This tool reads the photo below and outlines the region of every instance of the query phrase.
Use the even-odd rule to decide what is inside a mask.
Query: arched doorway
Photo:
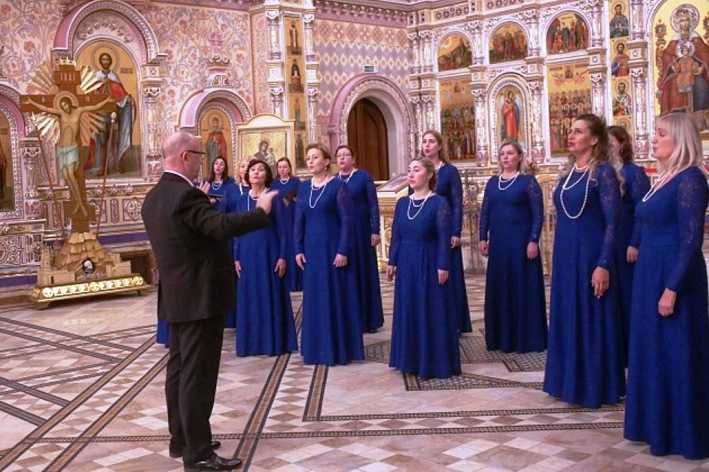
[[[357,157],[358,167],[368,171],[374,180],[388,180],[389,176],[388,144],[387,137],[387,128],[384,116],[376,104],[370,100],[365,98],[356,102],[349,113],[347,125],[348,145],[352,147]]]

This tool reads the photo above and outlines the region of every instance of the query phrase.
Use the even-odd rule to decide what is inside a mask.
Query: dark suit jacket
[[[158,318],[170,322],[186,322],[222,316],[235,308],[235,272],[231,249],[231,238],[265,226],[269,221],[265,211],[258,209],[245,213],[223,214],[216,210],[205,194],[176,174],[165,172],[157,184],[147,195],[142,207],[142,215],[160,273],[158,301]]]

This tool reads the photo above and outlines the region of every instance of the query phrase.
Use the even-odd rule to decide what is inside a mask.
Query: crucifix
[[[103,125],[97,111],[115,111],[112,98],[100,94],[84,93],[94,91],[100,84],[92,84],[91,75],[87,69],[77,70],[73,63],[61,62],[54,71],[48,68],[40,69],[32,85],[46,93],[21,96],[21,111],[32,113],[41,139],[45,138],[56,145],[56,157],[58,169],[58,178],[62,177],[69,189],[70,199],[63,204],[63,213],[72,219],[72,232],[89,232],[89,223],[95,220],[95,215],[87,203],[84,173],[85,160],[80,157],[81,143],[88,143],[89,136]],[[47,166],[46,171],[51,183],[51,174]]]

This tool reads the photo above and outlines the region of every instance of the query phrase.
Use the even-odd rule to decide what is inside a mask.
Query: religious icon
[[[298,19],[292,19],[289,21],[288,34],[288,53],[294,55],[302,55],[302,50],[300,44],[299,35],[299,31],[297,25]]]
[[[502,119],[501,134],[501,141],[510,140],[518,140],[520,132],[520,107],[517,101],[513,90],[508,90],[501,108]]]
[[[440,84],[439,97],[441,109],[441,133],[448,151],[449,157],[454,160],[471,159],[475,157],[476,148],[475,143],[475,126],[473,97],[470,88],[470,84],[462,80],[443,81]]]
[[[5,198],[6,176],[7,164],[7,160],[4,152],[2,147],[2,143],[0,140],[0,209],[3,205],[3,202]]]
[[[659,79],[657,85],[661,114],[677,111],[694,112],[709,110],[709,49],[706,43],[695,30],[699,22],[699,12],[696,7],[690,4],[682,4],[671,13],[671,25],[676,32],[665,48],[659,48],[660,66],[658,73]],[[664,31],[659,32],[660,24],[655,29],[660,42],[664,36]]]
[[[222,129],[220,117],[215,115],[211,117],[210,130],[206,142],[205,147],[208,157],[209,169],[211,169],[214,162],[217,157],[227,158],[227,143]]]
[[[612,106],[613,110],[613,117],[622,116],[628,116],[632,115],[632,111],[631,96],[627,92],[627,87],[626,82],[622,81],[617,84],[617,94],[613,100]]]
[[[295,146],[296,160],[296,165],[299,169],[306,166],[304,154],[304,144],[301,133],[298,133],[296,136]]]
[[[513,60],[524,59],[528,53],[527,37],[521,27],[515,24],[509,25],[509,24],[501,27],[493,34],[490,40],[489,50],[490,64],[505,62]]]
[[[297,59],[294,58],[292,62],[291,69],[289,89],[289,92],[302,92],[301,71],[300,67],[298,64]]]
[[[623,5],[619,3],[614,5],[614,17],[610,21],[610,38],[616,38],[625,37],[629,36],[629,25],[628,18],[623,13]]]
[[[588,25],[580,15],[575,13],[566,13],[560,15],[553,20],[550,25],[546,35],[547,51],[548,54],[558,54],[584,50],[588,47],[589,31]]]
[[[95,74],[96,80],[100,81],[102,85],[96,92],[97,93],[110,96],[115,103],[117,116],[112,126],[110,111],[101,114],[105,125],[102,129],[93,136],[89,156],[86,167],[91,172],[99,174],[115,172],[124,173],[124,168],[123,164],[124,158],[133,153],[132,143],[134,126],[136,114],[135,103],[132,96],[128,93],[116,71],[112,68],[114,61],[112,55],[107,52],[101,52],[98,61],[101,67]],[[112,133],[111,143],[108,138]],[[110,132],[113,125],[113,133]]]
[[[472,52],[469,41],[462,34],[453,34],[444,40],[438,50],[438,71],[450,70],[469,67],[472,63]]]
[[[618,42],[616,45],[616,52],[617,54],[613,57],[611,65],[611,72],[612,76],[617,77],[621,77],[628,76],[630,72],[629,63],[630,58],[625,52],[626,45],[622,42]]]

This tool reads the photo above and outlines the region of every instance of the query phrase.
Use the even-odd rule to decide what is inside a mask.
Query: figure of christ
[[[48,107],[36,102],[28,97],[25,103],[35,106],[40,110],[58,117],[60,129],[59,139],[56,150],[57,162],[62,176],[67,184],[71,195],[77,203],[72,213],[79,211],[86,217],[90,214],[83,202],[79,183],[76,177],[80,162],[77,138],[80,126],[81,117],[83,113],[96,111],[102,108],[105,104],[114,101],[110,96],[97,104],[89,106],[74,107],[71,100],[67,95],[59,99],[59,108]]]

